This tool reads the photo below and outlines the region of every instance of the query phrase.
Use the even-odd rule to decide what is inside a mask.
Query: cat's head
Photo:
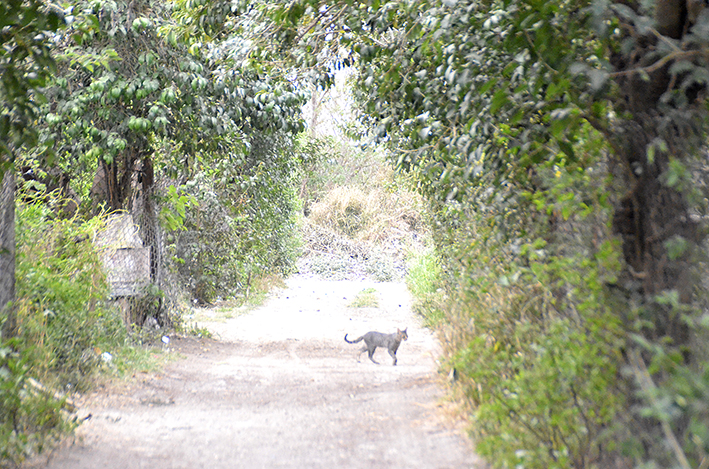
[[[402,340],[408,340],[407,328],[406,328],[403,330],[401,330],[397,328],[397,334],[401,339]]]

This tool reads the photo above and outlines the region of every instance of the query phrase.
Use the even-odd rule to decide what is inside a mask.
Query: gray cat
[[[376,364],[380,364],[373,359],[373,355],[377,347],[386,347],[393,360],[394,367],[397,363],[396,352],[402,340],[407,340],[408,338],[407,329],[401,330],[397,328],[397,333],[387,334],[371,331],[353,341],[348,340],[346,333],[344,340],[348,343],[353,344],[364,340],[366,346],[361,349],[359,354],[358,359],[364,351],[368,351],[369,359]]]

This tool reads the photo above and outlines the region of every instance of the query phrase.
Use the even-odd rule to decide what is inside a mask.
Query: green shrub
[[[5,464],[19,464],[25,459],[39,452],[60,434],[74,427],[74,423],[66,420],[61,411],[62,402],[44,393],[28,388],[26,380],[32,376],[32,363],[31,354],[26,351],[17,352],[22,348],[17,338],[0,345],[0,466],[6,468]]]
[[[216,163],[210,168],[195,174],[170,199],[175,200],[185,196],[193,202],[184,211],[184,220],[180,230],[173,230],[168,236],[168,249],[173,259],[172,268],[183,288],[195,299],[202,303],[209,303],[218,298],[228,298],[249,292],[257,278],[274,273],[287,274],[293,270],[300,246],[296,223],[297,215],[300,209],[295,188],[299,162],[289,137],[277,134],[253,139],[250,155],[237,167],[229,162]]]
[[[453,349],[449,365],[457,370],[459,387],[472,413],[471,428],[479,453],[501,467],[550,468],[582,467],[599,456],[599,449],[614,444],[603,431],[611,423],[624,399],[616,388],[621,346],[619,319],[598,303],[603,290],[593,278],[597,265],[584,265],[580,257],[538,259],[526,268],[502,254],[502,247],[475,240],[467,239],[466,260],[477,258],[486,264],[459,267],[458,287],[451,295],[449,319],[452,328],[446,334]],[[569,273],[576,265],[576,283],[562,296],[554,287],[560,284],[560,275]],[[488,258],[483,247],[491,248]]]
[[[706,312],[706,297],[704,308],[699,310],[679,304],[676,292],[669,292],[657,298],[656,308],[665,308],[682,319],[687,328],[687,343],[679,345],[665,336],[655,340],[650,340],[639,333],[631,333],[632,341],[627,351],[627,362],[623,370],[624,378],[635,385],[634,392],[635,414],[624,416],[633,430],[622,433],[623,451],[625,456],[641,468],[663,467],[674,468],[704,468],[709,464],[709,355],[706,350],[709,339],[709,317]],[[630,313],[637,331],[648,328],[646,317],[652,313],[645,310],[647,306]]]
[[[436,327],[445,317],[443,310],[445,299],[441,287],[441,268],[434,248],[430,246],[410,257],[407,263],[407,269],[406,282],[408,289],[411,293],[414,301],[412,307],[415,312],[423,317],[427,326]]]
[[[54,437],[74,427],[60,410],[63,403],[53,397],[53,393],[38,390],[36,386],[28,385],[30,378],[42,383],[46,388],[66,391],[85,390],[90,387],[93,375],[102,365],[101,354],[105,351],[119,354],[126,341],[126,331],[120,316],[106,304],[108,288],[99,257],[91,241],[102,223],[101,217],[86,222],[75,219],[62,220],[55,217],[56,198],[51,194],[38,201],[16,201],[16,299],[14,306],[18,334],[0,345],[0,464],[19,464],[25,458],[42,450]]]
[[[626,344],[622,319],[607,301],[608,289],[620,269],[619,248],[607,231],[609,210],[591,175],[556,166],[537,173],[536,190],[527,192],[509,186],[509,198],[472,210],[475,201],[484,200],[485,186],[471,190],[471,200],[459,204],[448,202],[441,204],[435,214],[440,228],[435,234],[438,252],[442,260],[441,279],[446,288],[445,320],[439,323],[445,342],[448,368],[455,368],[458,377],[454,389],[469,411],[471,432],[479,454],[498,467],[553,468],[584,467],[609,467],[621,449],[617,443],[619,427],[617,417],[628,404],[628,392],[619,378],[623,365],[622,351]]]
[[[99,365],[101,352],[122,345],[126,338],[125,328],[119,315],[106,303],[108,287],[99,257],[91,241],[103,220],[99,217],[86,222],[75,219],[63,220],[53,218],[52,208],[44,202],[17,203],[16,242],[17,261],[16,280],[16,311],[18,326],[18,336],[33,358],[33,372],[38,378],[52,372],[61,385],[69,388],[84,389],[88,384],[87,378]]]

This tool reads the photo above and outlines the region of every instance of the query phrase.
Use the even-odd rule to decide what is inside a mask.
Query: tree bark
[[[667,247],[669,241],[682,239],[695,249],[702,241],[698,224],[691,218],[689,205],[683,189],[669,185],[666,180],[671,161],[687,162],[692,160],[692,155],[702,143],[697,135],[691,135],[692,121],[698,117],[691,109],[697,105],[695,98],[696,91],[685,90],[687,101],[684,105],[661,104],[664,94],[671,90],[679,91],[681,78],[670,74],[671,61],[659,67],[656,53],[658,38],[653,36],[639,38],[634,49],[628,53],[615,55],[612,60],[623,99],[619,103],[619,111],[633,115],[631,119],[619,124],[616,159],[623,172],[622,179],[627,182],[628,191],[616,209],[613,222],[615,231],[622,236],[624,257],[631,277],[640,285],[640,291],[650,305],[658,294],[673,290],[679,294],[680,302],[687,304],[692,301],[692,286],[689,272],[691,265],[691,248],[678,258],[670,258]],[[679,40],[690,27],[685,10],[685,0],[657,0],[656,7],[658,33]],[[657,321],[658,333],[681,338],[684,333],[678,333],[669,319],[661,314]],[[655,148],[654,158],[648,158],[647,147],[660,139],[667,148]],[[643,75],[638,69],[647,70]]]
[[[2,321],[1,338],[6,339],[15,335],[16,331],[16,322],[13,307],[15,296],[15,183],[13,168],[9,168],[5,171],[0,192],[0,321]]]

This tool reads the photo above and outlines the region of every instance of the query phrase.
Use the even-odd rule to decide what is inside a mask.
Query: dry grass
[[[334,187],[317,202],[311,205],[310,212],[303,224],[304,255],[310,260],[309,267],[312,272],[332,278],[347,278],[348,274],[353,272],[382,281],[401,279],[405,271],[405,253],[420,242],[424,226],[422,202],[419,196],[393,183],[393,174],[390,170],[379,180],[370,180],[367,186],[355,185],[342,185]]]
[[[325,227],[334,232],[355,241],[374,243],[379,243],[404,238],[419,230],[423,225],[421,204],[418,196],[408,191],[399,190],[395,192],[380,188],[366,190],[356,186],[337,186],[320,201],[311,206],[310,222],[321,227]]]
[[[405,259],[408,253],[422,249],[422,241],[427,235],[427,225],[424,219],[424,204],[421,196],[409,188],[404,176],[393,170],[385,152],[371,149],[362,150],[344,138],[327,140],[327,155],[319,161],[317,168],[310,171],[303,182],[300,193],[306,215],[302,223],[303,258],[298,262],[301,273],[309,272],[331,279],[347,279],[368,277],[377,281],[401,280],[406,272]]]

